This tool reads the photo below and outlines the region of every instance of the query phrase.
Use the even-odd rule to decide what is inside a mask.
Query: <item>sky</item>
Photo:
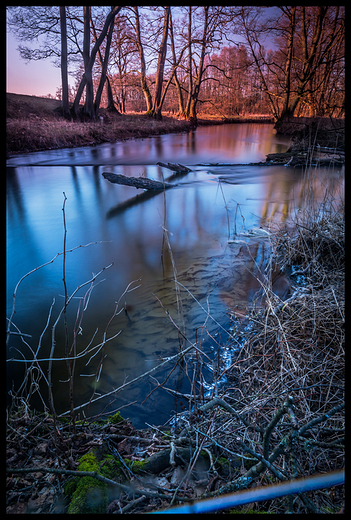
[[[6,47],[6,92],[40,96],[46,96],[48,93],[55,97],[56,90],[61,84],[60,69],[54,66],[49,59],[37,61],[32,61],[27,64],[20,56],[17,50],[19,43],[11,32],[7,30]]]

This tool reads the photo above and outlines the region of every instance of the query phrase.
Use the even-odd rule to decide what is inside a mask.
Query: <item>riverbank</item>
[[[285,153],[273,154],[268,154],[266,159],[268,163],[275,164],[282,164],[293,167],[306,167],[311,166],[328,167],[332,166],[341,167],[345,162],[345,119],[320,118],[314,117],[310,118],[300,117],[302,118],[292,117],[285,121],[276,123],[275,126],[277,133],[291,138],[291,145]]]
[[[19,153],[26,153],[36,151],[84,146],[92,146],[101,143],[127,139],[153,136],[177,132],[188,132],[193,128],[191,122],[169,116],[163,116],[162,120],[158,121],[144,114],[115,114],[101,109],[101,117],[98,121],[90,122],[69,121],[59,114],[60,101],[46,98],[7,93],[6,128],[6,151],[8,156]],[[249,117],[225,118],[198,118],[198,125],[210,125],[230,123],[274,122],[269,116],[247,116]]]

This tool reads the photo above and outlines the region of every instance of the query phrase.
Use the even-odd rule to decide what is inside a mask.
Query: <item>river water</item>
[[[233,124],[197,128],[189,133],[173,134],[88,147],[40,152],[15,156],[7,160],[7,317],[11,314],[14,287],[22,276],[52,259],[63,250],[64,230],[63,215],[66,221],[66,251],[77,248],[66,254],[65,279],[68,295],[104,269],[94,282],[82,286],[67,307],[68,349],[75,343],[76,353],[81,355],[75,365],[74,393],[76,406],[87,403],[95,391],[88,413],[112,412],[122,407],[122,415],[130,418],[137,428],[148,424],[162,424],[183,405],[163,388],[156,388],[158,383],[184,391],[190,388],[192,378],[200,381],[199,392],[211,389],[213,374],[211,363],[219,353],[224,360],[236,346],[228,331],[231,325],[228,310],[241,318],[260,286],[256,278],[260,266],[265,265],[270,255],[269,240],[244,235],[250,230],[288,219],[292,212],[303,208],[307,187],[317,200],[322,198],[326,190],[340,182],[340,172],[327,169],[314,169],[313,182],[306,172],[275,166],[251,166],[247,163],[265,160],[266,154],[286,151],[290,140],[274,134],[273,126],[268,124]],[[64,304],[63,255],[59,255],[54,261],[25,278],[17,290],[13,331],[25,333],[24,343],[18,335],[10,335],[7,358],[30,359],[40,343],[38,358],[47,359],[52,345],[52,327]],[[172,171],[156,165],[158,161],[184,164],[192,169],[191,173],[168,180],[177,187],[152,196],[132,187],[110,184],[101,174],[106,171],[137,177],[141,176],[161,180],[172,176]],[[62,319],[55,328],[53,387],[57,413],[66,412],[69,407],[66,363],[63,359],[66,343]],[[128,383],[185,348],[194,342],[208,356],[206,366],[200,367],[199,360],[183,362],[170,374],[174,364],[170,363],[134,383]],[[24,363],[11,361],[7,365],[7,386],[16,388],[23,377]],[[41,395],[46,398],[45,380],[34,371],[33,392],[38,381]],[[33,401],[40,407],[40,399],[36,393]],[[112,391],[126,383],[125,388],[117,393]],[[100,348],[106,330],[107,342]],[[48,363],[42,362],[45,376]],[[50,323],[45,330],[50,310]],[[67,198],[63,212],[64,193]]]

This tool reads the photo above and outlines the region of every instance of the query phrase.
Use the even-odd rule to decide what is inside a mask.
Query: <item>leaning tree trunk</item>
[[[166,6],[165,9],[164,20],[163,33],[162,40],[159,52],[159,56],[157,65],[156,78],[155,90],[154,94],[153,105],[151,112],[152,117],[158,120],[162,119],[161,109],[162,107],[161,103],[162,93],[163,80],[164,68],[166,58],[167,48],[167,42],[169,21],[170,11],[170,6]]]
[[[109,78],[106,70],[105,75],[106,80],[105,81],[107,93],[108,102],[107,106],[107,110],[116,114],[120,114],[119,113],[115,106],[111,85]],[[101,73],[103,76],[104,61],[102,57],[101,51],[99,47],[98,54],[101,67]],[[95,44],[98,39],[93,21],[91,20],[91,25],[93,33]],[[112,27],[114,27],[114,22],[115,21],[111,22]],[[108,48],[110,50],[110,45],[111,41],[110,42]],[[109,32],[107,38],[109,41]],[[96,97],[99,95],[97,93]],[[111,25],[110,27],[112,32]],[[112,39],[112,33],[111,36]],[[105,54],[106,57],[106,51]]]
[[[117,15],[122,8],[123,7],[113,6],[105,21],[104,26],[91,52],[89,61],[87,69],[84,73],[78,88],[74,102],[71,111],[73,116],[77,117],[78,111],[79,103],[85,87],[88,81],[89,81],[89,77],[92,73],[92,69],[94,64],[96,55],[100,46],[106,35],[110,24],[112,19]]]
[[[111,43],[114,25],[114,17],[111,21],[107,37],[105,52],[104,59],[102,63],[102,68],[101,75],[96,95],[95,99],[94,108],[94,113],[95,117],[97,116],[99,109],[103,88],[107,77],[107,69]]]
[[[60,20],[61,42],[61,70],[62,92],[62,97],[61,106],[63,115],[66,117],[69,115],[69,106],[68,83],[68,78],[67,55],[67,37],[66,14],[66,10],[65,6],[60,6]]]

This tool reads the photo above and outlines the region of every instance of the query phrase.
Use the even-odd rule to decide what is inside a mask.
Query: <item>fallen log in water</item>
[[[172,171],[179,173],[188,173],[192,170],[180,164],[167,163],[159,162],[158,162],[155,164],[168,169],[169,169]]]
[[[171,188],[177,185],[161,182],[146,178],[140,177],[137,178],[125,176],[121,174],[115,174],[111,172],[103,172],[102,174],[105,179],[113,183],[130,186],[141,189],[148,190],[162,190]]]

